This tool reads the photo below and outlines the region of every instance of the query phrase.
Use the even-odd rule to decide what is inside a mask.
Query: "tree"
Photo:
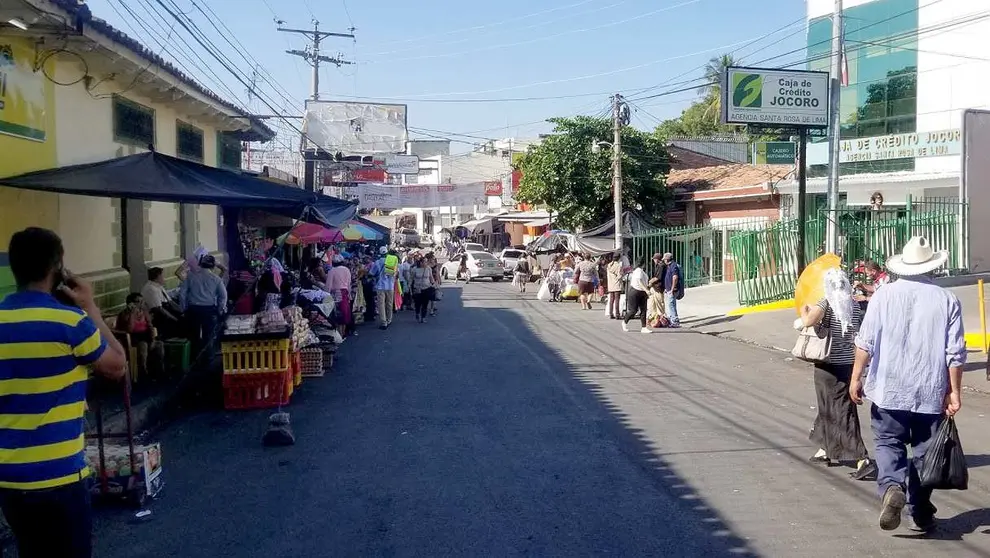
[[[613,136],[612,123],[609,119],[576,116],[548,120],[555,125],[554,132],[537,145],[530,148],[518,164],[522,179],[516,198],[525,203],[544,204],[553,211],[553,222],[562,228],[573,230],[595,226],[613,218],[611,149],[604,148],[598,153],[592,152],[593,141],[611,141]],[[670,168],[664,142],[658,136],[626,126],[622,130],[623,207],[636,208],[649,218],[659,219],[668,206],[671,195],[666,186],[666,178]]]
[[[721,87],[721,83],[727,68],[736,64],[734,57],[730,54],[722,54],[721,56],[713,57],[708,62],[705,67],[705,84],[699,88],[699,92],[703,95],[703,102],[707,107],[705,116],[711,121],[713,125],[718,126],[720,122],[721,114],[721,100],[722,94]]]

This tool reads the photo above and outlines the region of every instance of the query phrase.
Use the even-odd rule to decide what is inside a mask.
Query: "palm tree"
[[[705,84],[698,88],[698,92],[704,96],[704,102],[707,106],[705,113],[706,117],[713,120],[717,124],[720,118],[721,110],[721,83],[724,76],[726,68],[736,64],[734,57],[727,53],[720,56],[712,57],[705,66],[704,71],[704,76]]]

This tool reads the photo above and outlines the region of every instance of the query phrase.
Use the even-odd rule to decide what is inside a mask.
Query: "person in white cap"
[[[910,239],[900,255],[892,256],[886,263],[888,270],[899,279],[874,293],[855,341],[857,348],[853,372],[849,386],[850,396],[856,404],[862,403],[864,396],[872,402],[871,415],[876,448],[877,480],[881,501],[880,528],[893,531],[900,525],[902,509],[907,506],[912,530],[926,533],[935,527],[935,508],[930,501],[932,490],[920,487],[918,471],[943,417],[955,415],[961,409],[961,382],[966,353],[961,304],[956,295],[932,283],[933,273],[948,261],[948,252],[934,250],[927,238],[917,236]],[[909,460],[906,447],[910,445],[913,452]]]

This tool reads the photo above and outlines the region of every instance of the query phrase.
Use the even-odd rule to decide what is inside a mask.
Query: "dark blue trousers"
[[[878,469],[878,491],[881,498],[889,487],[897,485],[906,491],[908,512],[914,518],[927,519],[933,516],[936,510],[930,501],[932,490],[920,488],[919,472],[925,454],[944,416],[914,413],[909,411],[885,410],[874,404],[871,409],[872,428],[876,446],[876,461]],[[912,455],[909,460],[907,453],[908,445],[912,450]]]

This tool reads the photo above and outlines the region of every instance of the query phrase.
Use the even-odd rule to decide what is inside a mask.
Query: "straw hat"
[[[948,251],[935,251],[927,238],[920,236],[914,236],[907,242],[900,255],[893,256],[887,260],[886,267],[892,273],[898,276],[914,276],[926,274],[937,269],[945,264],[948,260]]]

